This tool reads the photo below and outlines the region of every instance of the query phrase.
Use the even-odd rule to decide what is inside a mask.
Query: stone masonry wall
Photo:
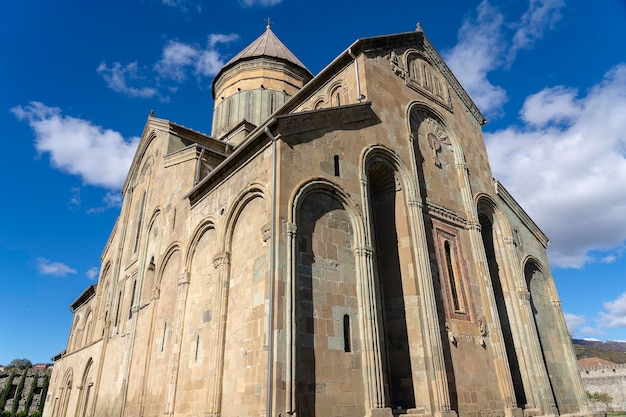
[[[17,368],[11,379],[11,370],[6,369],[0,372],[0,398],[10,382],[11,385],[8,390],[4,407],[0,411],[12,411],[15,401],[20,401],[15,414],[24,410],[32,389],[32,400],[28,412],[29,416],[39,409],[41,402],[45,400],[45,396],[47,392],[47,384],[45,380],[49,373],[48,369],[43,371],[30,369],[26,371]],[[24,372],[26,372],[22,390],[18,393],[18,388],[21,379]],[[34,385],[33,382],[36,377],[38,379]]]
[[[583,385],[586,391],[590,393],[598,392],[610,395],[613,399],[608,408],[615,410],[626,410],[626,364],[620,364],[618,365],[605,366],[597,367],[581,368],[580,371]],[[598,410],[605,410],[604,404],[597,404]]]

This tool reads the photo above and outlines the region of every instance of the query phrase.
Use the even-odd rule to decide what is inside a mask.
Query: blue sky
[[[111,0],[100,2],[77,0],[5,0],[0,3],[0,121],[4,162],[0,166],[4,195],[0,209],[0,364],[22,356],[41,363],[64,349],[71,321],[69,306],[85,287],[97,281],[99,258],[119,211],[121,186],[149,112],[203,132],[211,132],[211,80],[222,64],[264,32],[266,18],[270,16],[274,32],[315,75],[359,37],[412,31],[418,21],[488,120],[484,129],[493,171],[551,239],[550,261],[570,330],[574,336],[626,341],[626,1],[604,0],[592,3],[571,0],[491,1],[359,0],[305,2],[296,0]]]

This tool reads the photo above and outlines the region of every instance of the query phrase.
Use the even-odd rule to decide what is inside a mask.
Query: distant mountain
[[[590,358],[601,358],[617,364],[621,364],[626,363],[626,342],[600,341],[577,339],[572,339],[574,349],[577,359]]]

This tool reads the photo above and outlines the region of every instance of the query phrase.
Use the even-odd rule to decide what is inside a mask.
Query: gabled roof
[[[265,32],[258,38],[231,59],[223,68],[226,68],[241,60],[247,60],[260,57],[266,57],[275,58],[289,62],[298,66],[308,71],[306,68],[290,50],[281,42],[268,25]]]

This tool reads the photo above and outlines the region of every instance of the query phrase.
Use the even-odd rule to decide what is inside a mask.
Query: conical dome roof
[[[265,56],[286,61],[296,65],[310,72],[290,50],[281,42],[268,25],[264,33],[230,60],[223,68],[227,68],[239,61],[251,59]]]

